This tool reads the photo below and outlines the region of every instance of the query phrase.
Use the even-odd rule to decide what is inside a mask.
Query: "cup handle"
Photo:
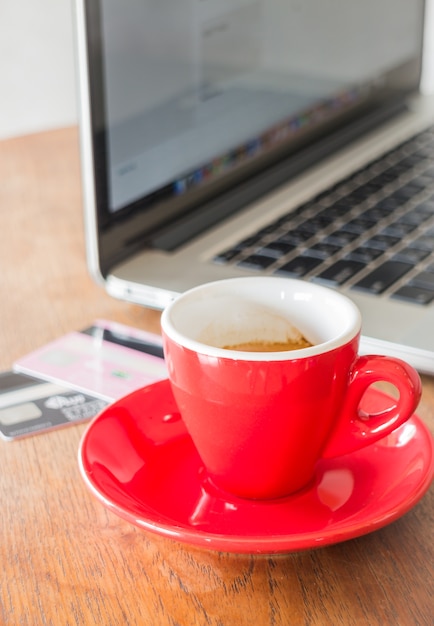
[[[393,431],[411,417],[418,405],[422,391],[421,379],[415,369],[402,360],[389,357],[372,355],[358,357],[351,371],[343,408],[338,422],[331,434],[322,454],[322,458],[330,458],[346,454],[371,444],[381,439]],[[395,386],[399,392],[399,396],[394,405],[376,413],[366,413],[360,409],[360,403],[369,386],[378,381],[388,382]]]

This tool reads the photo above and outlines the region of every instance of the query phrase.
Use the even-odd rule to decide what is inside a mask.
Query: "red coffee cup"
[[[162,316],[163,342],[170,383],[183,420],[203,462],[207,478],[220,488],[236,496],[248,498],[275,498],[285,496],[306,486],[314,478],[316,462],[321,458],[343,455],[373,443],[387,435],[411,417],[420,399],[421,385],[417,372],[402,360],[381,356],[358,356],[361,316],[355,304],[348,298],[328,288],[302,281],[276,277],[247,277],[208,283],[184,293],[166,308]],[[367,388],[376,381],[387,381],[397,388],[399,395],[393,406],[377,414],[367,415],[360,411],[360,403]],[[298,331],[312,346],[285,350],[298,336]],[[252,353],[232,346],[254,343]]]

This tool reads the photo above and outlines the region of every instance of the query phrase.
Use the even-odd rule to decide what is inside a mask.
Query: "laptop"
[[[182,291],[207,281],[258,274],[286,276],[315,281],[346,293],[359,306],[363,317],[362,351],[400,356],[423,372],[434,373],[434,101],[419,92],[425,9],[423,0],[308,0],[177,0],[76,0],[75,11],[80,107],[80,124],[87,260],[90,273],[114,297],[161,310]]]

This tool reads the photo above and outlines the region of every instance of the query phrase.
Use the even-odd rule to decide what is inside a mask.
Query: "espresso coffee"
[[[313,344],[300,335],[300,336],[293,339],[289,339],[284,342],[260,341],[252,341],[231,345],[224,346],[224,349],[241,351],[246,352],[279,352],[295,350],[311,347]]]

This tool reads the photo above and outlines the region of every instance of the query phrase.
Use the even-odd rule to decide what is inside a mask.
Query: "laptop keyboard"
[[[317,281],[330,286],[343,286],[373,294],[382,294],[423,305],[431,303],[434,299],[434,127],[431,127],[376,160],[326,191],[233,246],[223,251],[214,258],[215,263],[230,264],[238,268]]]

